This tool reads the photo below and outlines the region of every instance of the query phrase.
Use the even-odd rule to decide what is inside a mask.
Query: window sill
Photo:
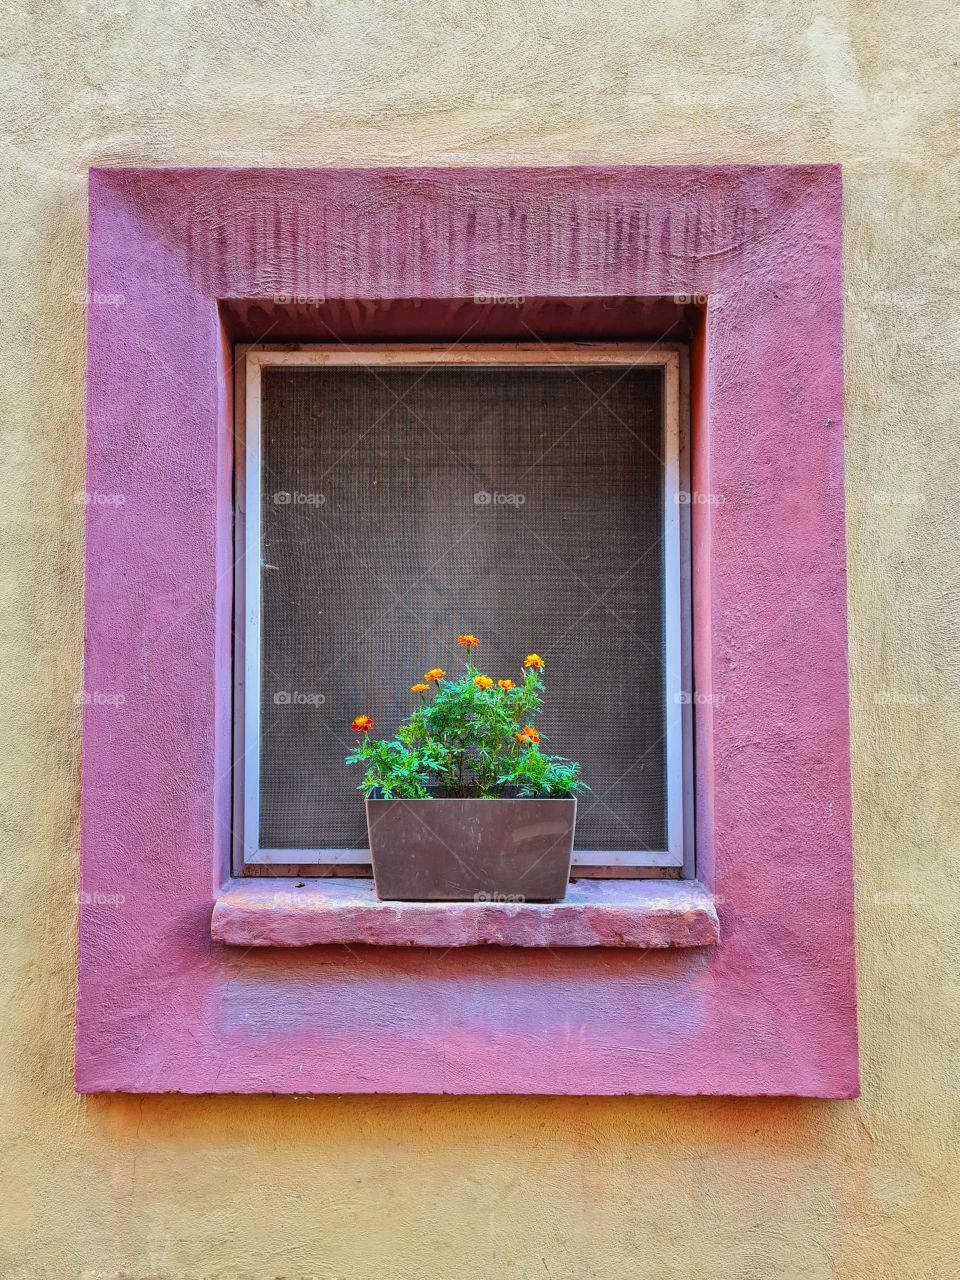
[[[571,883],[565,901],[554,903],[453,902],[449,903],[382,902],[376,898],[372,879],[331,878],[297,886],[294,882],[231,881],[216,900],[210,929],[215,942],[246,947],[292,947],[351,944],[451,948],[488,945],[545,948],[578,947],[652,948],[709,946],[718,942],[719,926],[714,900],[697,881],[583,880]]]

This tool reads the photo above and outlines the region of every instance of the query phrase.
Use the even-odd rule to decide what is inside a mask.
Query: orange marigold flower
[[[539,743],[540,739],[539,733],[531,726],[526,726],[520,732],[515,735],[518,741],[524,742]]]
[[[445,677],[445,670],[441,668],[434,668],[427,671],[423,677],[424,681],[431,682],[438,682]]]
[[[424,683],[417,683],[411,686],[411,691],[420,694],[425,693],[428,689],[428,684]]]
[[[535,653],[531,653],[526,656],[523,663],[524,668],[530,669],[534,669],[539,671],[544,669],[545,663],[541,656]]]
[[[372,729],[374,721],[369,716],[365,715],[359,715],[352,721],[351,728],[354,732],[367,733]]]
[[[513,681],[509,679],[501,679],[496,682],[499,688],[505,691],[514,688],[515,686]]]
[[[489,676],[481,675],[474,678],[474,683],[480,690],[492,688],[494,682]]]
[[[468,647],[473,647],[478,646],[480,642],[479,638],[471,634],[465,634],[457,637],[456,642],[460,645]]]

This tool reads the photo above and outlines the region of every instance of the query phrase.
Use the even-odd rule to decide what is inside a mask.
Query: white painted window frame
[[[689,447],[689,375],[686,349],[678,344],[618,343],[518,343],[510,344],[374,344],[350,347],[340,344],[245,344],[237,347],[235,390],[235,527],[234,870],[241,875],[246,867],[302,868],[368,865],[368,849],[259,849],[259,794],[261,493],[259,464],[261,433],[261,370],[271,366],[348,367],[410,365],[430,368],[442,365],[600,367],[623,366],[661,367],[664,379],[664,528],[667,836],[666,850],[621,852],[574,850],[573,866],[584,874],[694,876],[693,717]]]

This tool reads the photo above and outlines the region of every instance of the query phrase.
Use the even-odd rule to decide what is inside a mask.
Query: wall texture
[[[3,1278],[471,1280],[494,1276],[677,1280],[681,1277],[936,1280],[955,1274],[958,1063],[958,724],[960,601],[956,525],[960,468],[957,377],[956,64],[952,6],[932,0],[895,4],[678,3],[645,10],[630,4],[370,0],[218,4],[184,0],[54,4],[15,0],[3,5],[2,357],[2,686],[0,926],[0,1148],[7,1166],[0,1243]],[[705,1100],[76,1098],[71,1085],[82,577],[84,182],[88,164],[360,164],[696,161],[841,161],[846,179],[848,523],[863,1096],[857,1103]]]

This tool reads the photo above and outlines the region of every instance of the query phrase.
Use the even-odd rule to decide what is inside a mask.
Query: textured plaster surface
[[[5,1191],[0,1227],[0,1274],[13,1280],[200,1280],[544,1277],[672,1280],[703,1275],[732,1280],[940,1280],[955,1274],[960,971],[957,895],[958,766],[958,421],[955,47],[948,4],[677,5],[644,12],[631,5],[231,5],[19,4],[4,9],[3,353],[3,680],[0,1108]],[[730,161],[844,163],[846,212],[847,479],[863,1096],[854,1103],[690,1099],[75,1097],[72,1078],[83,508],[83,330],[85,171],[89,164],[358,164]]]
[[[81,895],[110,883],[118,900],[107,918],[81,896],[76,1081],[82,1092],[713,1093],[850,1097],[857,1091],[843,518],[841,188],[838,166],[544,167],[98,170],[90,175],[89,289],[94,298],[122,291],[123,314],[95,304],[88,315],[87,491],[125,494],[123,509],[91,503],[87,521],[85,689],[119,689],[120,704],[87,703],[83,736]],[[211,909],[211,882],[229,859],[231,471],[232,441],[215,299],[305,296],[357,299],[357,311],[384,297],[469,298],[488,291],[515,296],[711,295],[709,356],[702,384],[711,412],[692,421],[692,491],[712,499],[693,506],[694,573],[701,588],[692,644],[698,668],[696,734],[714,767],[700,769],[698,867],[723,904],[722,943],[705,957],[599,948],[579,955],[470,948],[380,956],[361,976],[352,951],[299,949],[264,964],[216,946],[197,924]],[[797,627],[796,574],[804,581],[805,626]],[[791,925],[785,902],[803,902],[803,930]]]
[[[344,879],[315,882],[275,884],[233,882],[215,902],[210,930],[214,941],[241,946],[302,946],[337,943],[437,947],[492,945],[531,947],[586,947],[651,948],[711,945],[717,941],[720,926],[710,893],[694,882],[669,881],[585,880],[571,884],[562,903],[491,902],[431,903],[378,901],[371,879]]]

